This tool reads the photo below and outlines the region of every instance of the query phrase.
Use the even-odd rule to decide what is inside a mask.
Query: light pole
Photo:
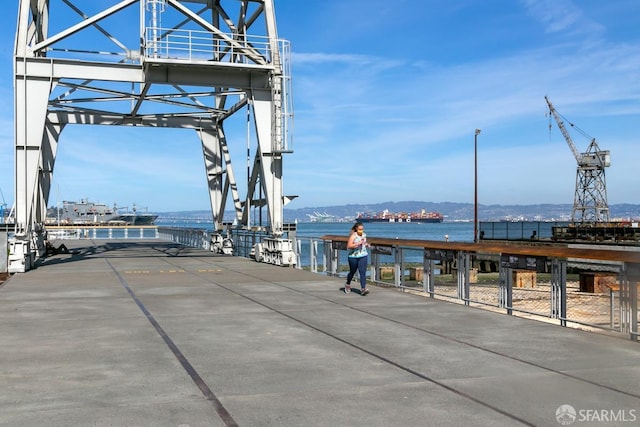
[[[478,243],[478,186],[477,165],[478,161],[477,150],[477,139],[482,129],[476,129],[474,137],[474,243]]]

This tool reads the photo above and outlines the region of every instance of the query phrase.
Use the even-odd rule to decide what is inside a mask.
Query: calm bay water
[[[410,223],[364,223],[367,237],[430,240],[444,241],[447,235],[449,241],[473,242],[473,223],[468,222],[419,223],[412,222]],[[297,237],[303,242],[300,253],[302,266],[308,265],[309,260],[309,247],[304,237],[319,237],[325,235],[349,235],[353,223],[298,223]],[[423,256],[421,251],[406,251],[404,258],[406,262],[418,263],[422,262]],[[385,255],[380,258],[381,263],[393,263],[394,257]],[[346,265],[346,252],[341,252],[341,264]],[[318,250],[322,251],[322,244]]]
[[[473,242],[473,223],[468,222],[419,223],[412,222],[410,223],[365,223],[364,226],[367,237],[430,240],[444,241],[446,235],[450,241]],[[309,264],[309,243],[303,238],[310,237],[319,237],[325,235],[349,235],[353,223],[300,223],[296,234],[301,241],[300,262],[304,266]],[[421,263],[423,258],[422,251],[406,251],[404,258],[406,262]],[[381,263],[393,263],[393,257],[384,255],[380,259]],[[341,265],[347,265],[346,252],[341,252]],[[322,244],[319,248],[321,254]]]
[[[450,241],[473,242],[473,222],[465,222],[421,223],[412,222],[410,223],[365,223],[365,231],[368,237],[429,240],[444,241],[446,235]],[[300,242],[300,262],[302,266],[308,266],[310,262],[310,238],[318,238],[324,235],[341,235],[348,236],[353,223],[333,223],[329,222],[317,223],[298,223],[296,236]],[[188,221],[164,221],[160,219],[156,222],[160,226],[166,226],[192,228],[213,229],[212,223]],[[405,262],[422,262],[422,253],[418,251],[411,251],[405,254]],[[393,262],[393,256],[381,256],[381,263]],[[346,253],[341,253],[341,263],[346,266]],[[318,249],[320,255],[323,250],[323,245],[320,241]]]
[[[406,223],[365,223],[366,232],[371,237],[430,240],[442,241],[448,236],[449,241],[468,242],[473,242],[473,222],[461,222],[425,223],[414,222]],[[568,222],[527,221],[511,222],[479,222],[480,239],[527,240],[536,235],[538,239],[551,238],[553,234],[553,227],[568,227]],[[348,235],[353,223],[323,222],[309,223],[298,223],[297,232],[298,237],[311,237],[316,238],[327,234],[336,235]],[[155,222],[161,226],[196,228],[213,230],[212,223],[207,221],[179,220],[164,220],[160,218]]]
[[[365,231],[369,237],[408,239],[437,240],[444,241],[446,235],[450,241],[473,242],[473,222],[465,222],[422,223],[414,222],[410,223],[365,223]],[[354,223],[322,222],[297,224],[297,237],[316,238],[326,235],[348,235]],[[192,228],[213,229],[212,223],[203,221],[164,221],[160,218],[156,223],[160,226],[166,226]]]
[[[435,240],[444,241],[446,235],[450,241],[473,242],[473,222],[416,223],[415,221],[410,223],[364,223],[366,235],[370,238],[374,237],[406,239]],[[300,237],[318,237],[326,234],[341,235],[348,235],[353,223],[299,223],[297,234]]]

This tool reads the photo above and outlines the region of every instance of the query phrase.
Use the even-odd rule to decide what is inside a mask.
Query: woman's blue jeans
[[[350,284],[357,270],[359,272],[361,289],[366,289],[366,273],[368,261],[368,256],[364,256],[362,257],[348,257],[348,259],[350,270],[347,276],[347,285],[351,285]]]

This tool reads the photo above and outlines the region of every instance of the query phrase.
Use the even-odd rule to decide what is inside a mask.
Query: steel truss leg
[[[270,90],[252,90],[252,96],[259,151],[256,155],[259,160],[256,166],[260,168],[260,176],[268,210],[271,233],[276,237],[280,237],[283,232],[283,209],[284,203],[282,177],[282,153],[278,151],[272,137],[273,115],[272,96]],[[248,194],[252,194],[257,182],[253,181],[250,185]]]
[[[221,125],[217,129],[205,131],[202,130],[198,131],[202,146],[205,169],[207,180],[214,225],[214,230],[218,233],[222,232],[223,226],[224,212],[229,191],[231,190],[237,219],[239,223],[241,219],[241,203],[238,192],[237,185],[231,162],[228,146]]]
[[[36,258],[44,254],[43,227],[45,218],[59,136],[63,126],[53,124],[47,121],[48,98],[55,85],[55,81],[33,78],[29,78],[26,63],[22,67],[24,74],[15,74],[15,200],[16,212],[15,240],[11,242],[8,263],[8,271],[12,273],[26,271],[32,268]]]
[[[248,213],[252,203],[262,207],[262,200],[253,198],[258,181],[263,192],[269,216],[269,230],[273,238],[266,239],[261,244],[269,256],[265,257],[264,261],[278,265],[291,265],[296,263],[292,256],[293,242],[289,239],[284,239],[283,209],[285,202],[282,179],[283,175],[282,161],[283,147],[282,135],[279,130],[279,123],[281,119],[279,116],[280,106],[276,97],[279,92],[278,87],[267,90],[251,89],[251,98],[253,106],[258,144],[253,171],[250,178],[247,193],[247,203],[244,208],[242,219],[248,224]]]

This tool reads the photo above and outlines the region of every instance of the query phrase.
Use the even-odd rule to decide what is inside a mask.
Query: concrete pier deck
[[[640,425],[640,344],[622,338],[577,330],[435,300],[392,289],[372,287],[370,296],[340,293],[343,280],[293,269],[260,264],[243,258],[218,256],[161,240],[64,241],[74,253],[49,256],[37,269],[15,275],[0,288],[0,426],[27,426],[486,426]]]

